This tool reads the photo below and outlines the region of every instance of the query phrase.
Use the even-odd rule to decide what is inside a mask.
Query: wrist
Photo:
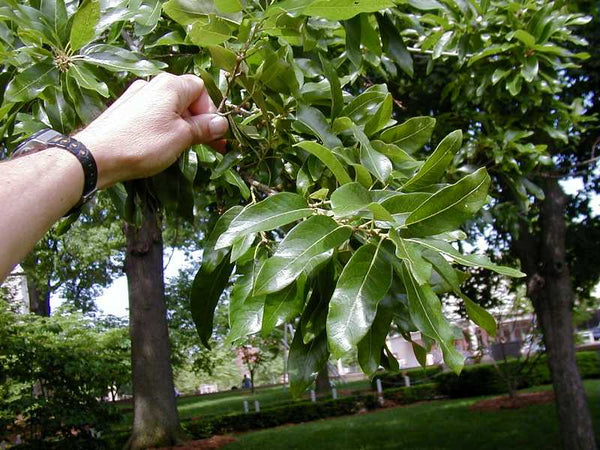
[[[119,164],[115,164],[114,158],[110,156],[115,154],[115,149],[110,149],[105,141],[97,137],[93,134],[84,129],[80,132],[74,135],[73,138],[82,143],[91,153],[96,163],[98,174],[97,185],[97,189],[103,189],[111,186],[117,183],[121,179],[119,173],[122,169]]]

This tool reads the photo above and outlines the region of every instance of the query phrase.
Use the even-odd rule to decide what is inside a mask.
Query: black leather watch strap
[[[97,189],[97,178],[98,176],[96,163],[90,151],[80,142],[68,136],[63,135],[53,130],[45,129],[35,134],[16,149],[12,156],[16,157],[32,153],[52,147],[56,147],[64,149],[70,152],[78,159],[82,166],[84,173],[84,186],[82,196],[80,200],[67,214],[68,215],[76,211],[85,203],[92,198]]]

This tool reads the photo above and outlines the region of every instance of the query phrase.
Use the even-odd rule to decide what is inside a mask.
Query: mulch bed
[[[207,450],[218,449],[228,444],[237,440],[231,436],[225,436],[217,435],[210,438],[201,440],[191,441],[185,442],[184,444],[174,447],[167,447],[157,448],[154,450]]]
[[[521,393],[513,398],[507,396],[503,396],[482,400],[473,404],[469,408],[469,410],[476,411],[496,411],[504,409],[516,409],[539,404],[546,404],[554,402],[554,392],[550,390],[548,391],[525,393]]]

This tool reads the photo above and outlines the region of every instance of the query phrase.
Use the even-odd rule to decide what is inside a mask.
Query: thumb
[[[197,144],[202,143],[207,143],[215,140],[223,136],[228,131],[228,119],[218,114],[198,114],[200,115],[191,116],[184,119],[189,125],[191,129],[193,138],[193,143]]]

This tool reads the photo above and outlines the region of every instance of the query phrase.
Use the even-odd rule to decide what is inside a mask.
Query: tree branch
[[[252,186],[258,190],[270,196],[277,194],[279,191],[254,179],[250,175],[245,173],[241,173],[242,178]]]

